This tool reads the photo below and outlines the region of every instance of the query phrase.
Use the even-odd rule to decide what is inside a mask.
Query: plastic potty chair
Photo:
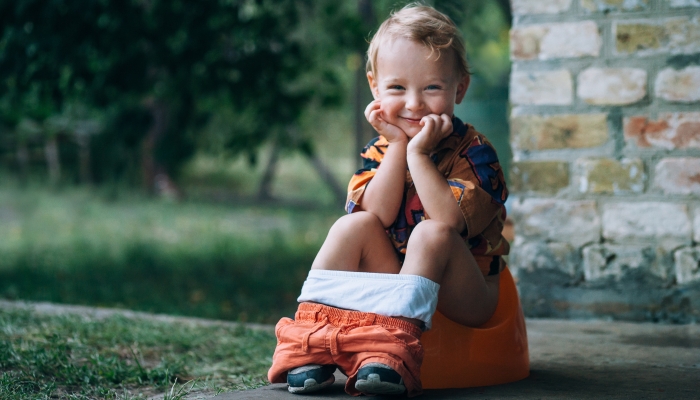
[[[423,389],[464,388],[508,383],[526,378],[529,374],[529,358],[526,327],[515,283],[511,274],[507,268],[500,273],[500,285],[499,300],[496,311],[490,320],[478,328],[471,328],[455,323],[438,312],[433,317],[432,328],[423,335],[421,339],[424,349],[424,358],[421,371]]]

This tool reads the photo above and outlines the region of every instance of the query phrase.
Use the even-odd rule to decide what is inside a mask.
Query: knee
[[[356,235],[358,231],[364,231],[378,227],[383,229],[381,222],[378,217],[371,213],[363,211],[345,215],[337,220],[335,224],[331,228],[331,232],[340,233],[348,232]]]
[[[455,237],[459,236],[457,232],[449,225],[440,221],[426,220],[419,223],[412,232],[409,242],[409,246],[413,243],[421,246],[422,247],[428,245],[447,245],[451,244]]]

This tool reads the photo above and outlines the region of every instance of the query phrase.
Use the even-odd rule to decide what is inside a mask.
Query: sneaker
[[[402,377],[390,367],[384,364],[378,363],[368,363],[359,369],[357,375],[357,380],[355,384],[356,389],[366,395],[398,395],[403,394],[406,390]]]
[[[320,390],[333,384],[335,380],[334,373],[336,369],[336,365],[320,365],[310,364],[302,367],[295,368],[289,371],[287,376],[288,392],[295,394],[304,394],[314,392]]]

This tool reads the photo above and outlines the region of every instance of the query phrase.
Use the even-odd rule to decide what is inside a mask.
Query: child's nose
[[[420,95],[416,93],[408,93],[407,95],[405,107],[407,109],[412,111],[419,110],[422,108],[423,103],[422,99]]]

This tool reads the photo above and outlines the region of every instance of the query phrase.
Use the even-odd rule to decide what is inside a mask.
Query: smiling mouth
[[[401,117],[403,119],[409,122],[410,123],[415,124],[419,124],[422,118],[414,119],[415,118]]]

